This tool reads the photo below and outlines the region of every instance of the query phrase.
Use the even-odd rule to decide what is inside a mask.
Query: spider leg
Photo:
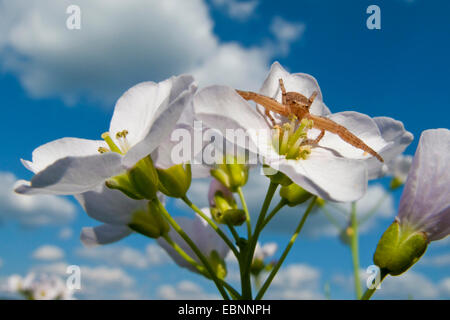
[[[314,91],[308,100],[309,100],[310,104],[311,105],[317,96],[318,95],[317,91]]]
[[[318,144],[325,134],[325,130],[323,128],[320,133],[312,143],[314,144]]]
[[[280,77],[279,82],[280,87],[282,94],[282,103],[283,105],[287,105],[286,92],[286,91],[283,80]]]
[[[266,109],[265,110],[265,114],[272,124],[272,126],[275,126],[276,124],[276,122],[272,115],[270,114],[270,110]]]

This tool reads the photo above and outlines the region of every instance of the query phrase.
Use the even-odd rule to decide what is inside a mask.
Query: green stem
[[[378,285],[385,279],[388,274],[388,273],[383,270],[381,270],[380,278],[380,282],[375,286],[371,289],[368,288],[364,294],[360,299],[361,300],[369,300],[377,289]]]
[[[206,269],[209,275],[215,284],[222,296],[226,300],[230,300],[229,296],[223,287],[219,279],[213,270],[211,266],[206,258],[190,238],[178,224],[170,215],[160,201],[158,201],[159,209],[160,207],[161,212],[175,231],[179,234],[194,252],[200,260]]]
[[[251,290],[251,278],[250,271],[255,249],[258,239],[260,233],[262,229],[261,226],[264,221],[266,215],[270,205],[272,199],[278,186],[277,183],[270,182],[266,196],[262,207],[255,227],[255,231],[253,237],[249,241],[245,254],[245,256],[243,252],[243,265],[244,267],[243,274],[246,285],[243,288],[243,298],[251,299],[252,295]]]
[[[360,299],[362,295],[362,290],[359,275],[359,266],[360,268],[359,259],[358,236],[358,223],[356,215],[356,202],[352,202],[351,217],[351,227],[352,231],[351,234],[351,248],[353,268],[355,289],[356,299]]]
[[[195,268],[199,271],[198,272],[204,275],[208,275],[204,267],[202,266],[184,251],[177,243],[173,241],[169,234],[166,234],[162,236],[173,249],[183,258]],[[229,284],[225,281],[219,279],[222,285],[231,293],[236,297],[239,298],[241,297],[239,293]]]
[[[230,231],[233,236],[234,239],[237,244],[239,241],[239,236],[233,225],[229,224],[227,224]]]
[[[195,205],[186,197],[181,198],[187,205],[204,219],[217,233],[224,241],[232,251],[234,255],[238,258],[239,253],[236,248],[231,241],[225,234],[216,224],[216,223]]]
[[[166,234],[162,236],[171,247],[183,258],[195,268],[199,271],[198,272],[204,275],[207,275],[205,268],[202,266],[184,251],[177,243],[173,241],[169,234]]]
[[[287,204],[286,200],[282,199],[281,199],[279,203],[276,206],[270,213],[264,221],[261,226],[261,230],[265,228],[265,227],[271,220],[279,210],[280,210]]]
[[[310,203],[294,233],[276,265],[274,267],[254,300],[260,300],[263,296],[270,285],[273,279],[277,273],[288,254],[291,248],[295,242],[309,214],[312,210],[316,202],[317,196],[315,196]]]
[[[242,297],[237,290],[233,288],[230,284],[223,280],[220,280],[221,284],[237,299],[242,299]]]
[[[242,206],[246,216],[247,231],[248,235],[248,239],[250,239],[252,237],[251,224],[250,215],[248,209],[243,192],[241,187],[238,187],[237,190]]]

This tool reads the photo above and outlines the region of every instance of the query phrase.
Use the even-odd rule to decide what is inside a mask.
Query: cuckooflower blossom
[[[108,188],[102,185],[93,190],[75,196],[83,208],[90,217],[104,223],[96,227],[83,227],[80,238],[83,244],[87,247],[112,243],[120,240],[133,233],[132,225],[137,222],[144,223],[150,227],[154,224],[149,214],[148,200],[135,200],[128,197],[120,191]],[[164,201],[164,196],[158,194],[159,201]]]
[[[268,258],[272,257],[275,253],[278,247],[276,243],[272,242],[268,243],[267,243],[262,246],[261,246],[258,242],[255,248],[255,252],[254,255],[253,260],[258,260],[263,261]]]
[[[399,155],[388,164],[387,163],[386,174],[387,176],[391,176],[393,180],[391,182],[391,188],[395,189],[395,188],[400,186],[404,184],[407,178],[409,171],[411,167],[413,157],[409,155]]]
[[[95,189],[99,185],[109,178],[117,175],[134,166],[139,160],[156,151],[158,147],[170,134],[196,89],[193,78],[187,75],[175,76],[159,83],[149,82],[143,82],[131,88],[117,101],[110,125],[109,131],[102,135],[103,140],[90,140],[74,138],[63,138],[43,145],[33,151],[32,161],[21,160],[24,166],[36,174],[32,179],[30,184],[24,184],[16,188],[16,192],[33,194],[40,193],[67,194],[76,194]]]
[[[198,215],[194,218],[178,217],[174,218],[178,224],[196,245],[206,258],[211,260],[214,257],[224,260],[230,250],[229,248],[223,240],[210,226],[203,218]],[[177,265],[188,269],[192,271],[197,272],[195,268],[183,258],[169,245],[165,239],[161,237],[156,240],[169,255]],[[171,229],[169,235],[175,243],[176,243],[192,258],[200,264],[201,264],[200,260],[189,246],[178,234],[175,230]],[[211,218],[210,210],[206,208],[202,210],[207,216]]]
[[[424,131],[421,136],[401,198],[400,202],[398,215],[396,219],[402,228],[426,233],[427,241],[435,241],[443,238],[450,234],[450,130],[446,129],[434,129]]]
[[[348,202],[359,199],[366,191],[368,179],[380,176],[383,172],[382,163],[346,142],[337,135],[327,132],[317,145],[309,143],[319,135],[319,130],[311,129],[312,123],[304,121],[299,124],[292,120],[270,112],[276,123],[276,127],[272,125],[262,111],[262,107],[258,105],[256,110],[233,89],[225,86],[210,86],[198,92],[193,101],[196,117],[201,120],[208,126],[216,128],[226,137],[226,130],[244,130],[248,136],[244,147],[259,155],[265,164],[285,174],[304,189],[327,200]],[[272,66],[269,74],[260,91],[261,94],[281,101],[279,78],[283,79],[287,91],[300,93],[309,98],[315,91],[317,95],[310,108],[311,114],[328,118],[345,127],[383,157],[386,162],[402,152],[412,140],[412,135],[404,130],[403,125],[398,121],[385,117],[372,119],[366,115],[356,112],[343,112],[332,114],[323,102],[321,91],[315,79],[307,74],[290,74],[276,62]]]
[[[73,300],[73,291],[67,288],[66,284],[61,278],[44,274],[37,275],[33,273],[29,273],[25,278],[18,275],[13,275],[8,278],[8,291],[12,293],[17,293],[30,300]]]

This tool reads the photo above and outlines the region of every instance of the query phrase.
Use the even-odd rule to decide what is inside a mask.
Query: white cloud
[[[96,261],[116,266],[132,267],[141,269],[145,268],[149,265],[149,261],[146,255],[137,250],[130,247],[119,245],[113,245],[109,246],[100,246],[92,248],[85,247],[81,247],[76,250],[76,255],[83,258],[93,261]]]
[[[167,254],[159,245],[155,244],[149,244],[146,248],[146,255],[150,265],[154,266],[159,265],[163,265],[167,263],[172,263],[172,260]]]
[[[193,299],[198,300],[206,300],[219,299],[219,295],[205,292],[204,289],[197,284],[190,281],[185,280],[173,285],[163,285],[157,288],[157,296],[159,299],[172,300],[189,300]]]
[[[4,69],[18,76],[22,84],[33,97],[57,96],[63,98],[69,104],[77,102],[82,96],[111,104],[127,89],[139,81],[150,80],[159,81],[175,74],[192,73],[199,78],[201,86],[215,82],[229,84],[239,88],[254,89],[261,85],[272,58],[279,53],[277,39],[268,41],[271,45],[264,44],[253,48],[246,48],[236,43],[224,43],[213,33],[213,23],[204,0],[133,0],[123,1],[115,0],[77,0],[81,10],[81,30],[70,30],[66,29],[66,8],[73,2],[69,0],[54,1],[48,0],[19,0],[15,1],[0,1],[0,53]],[[241,8],[229,10],[236,16],[245,12],[251,13],[257,1],[237,2],[227,0],[227,8]]]
[[[67,240],[71,238],[72,238],[73,234],[73,230],[72,229],[68,227],[65,227],[61,229],[58,235],[58,237],[62,240]]]
[[[428,257],[425,257],[421,259],[421,264],[428,265],[436,267],[443,267],[450,266],[450,253],[445,253],[447,254],[436,255]]]
[[[259,4],[258,0],[239,1],[235,0],[212,0],[213,5],[223,10],[230,17],[237,20],[244,21],[250,18],[254,13],[256,9]]]
[[[138,294],[135,289],[134,291],[135,279],[122,269],[117,267],[101,266],[92,267],[92,266],[84,265],[80,266],[81,274],[81,289],[75,291],[75,295],[80,298],[89,299],[121,299],[130,298],[132,293],[134,293],[135,298],[138,298]],[[66,272],[68,265],[65,261],[51,264],[37,265],[31,268],[31,272],[44,273],[62,277],[65,279],[69,276]]]
[[[436,299],[440,297],[440,291],[439,284],[436,284],[424,275],[413,270],[409,270],[400,276],[388,276],[381,284],[380,289],[375,292],[372,299],[407,299],[411,298],[416,299]],[[333,278],[333,282],[348,291],[352,291],[354,287],[353,276],[351,275],[335,275]],[[364,289],[370,273],[366,273],[364,269],[360,269],[360,279]]]
[[[52,195],[37,195],[33,196],[25,195],[21,195],[14,192],[14,188],[17,182],[16,178],[12,173],[4,172],[0,172],[0,220],[13,220],[17,221],[24,226],[37,226],[51,224],[64,224],[72,220],[75,215],[75,206],[65,198]]]
[[[410,270],[400,276],[386,278],[381,285],[381,289],[376,292],[377,297],[395,299],[406,299],[410,297],[414,299],[435,299],[439,297],[439,290],[436,284],[435,284],[424,275]]]
[[[287,54],[289,50],[289,45],[293,42],[301,38],[301,37],[304,32],[305,28],[305,24],[301,23],[296,23],[290,22],[286,20],[281,17],[277,16],[273,20],[270,26],[270,30],[275,36],[278,40],[281,51]]]
[[[43,245],[38,248],[32,253],[32,257],[35,259],[40,260],[46,260],[48,261],[53,260],[57,260],[62,259],[65,255],[64,251],[60,248],[56,246],[52,245]]]
[[[319,290],[320,286],[320,271],[306,264],[290,264],[280,269],[275,278],[274,278],[265,298],[270,299],[321,299],[323,297]]]
[[[81,247],[76,250],[76,255],[82,258],[94,261],[105,263],[109,265],[125,267],[131,267],[141,269],[147,268],[151,266],[163,265],[172,262],[170,258],[160,246],[156,244],[149,244],[146,248],[144,252],[142,252],[133,248],[122,245],[99,246],[93,248]]]
[[[446,298],[450,298],[450,277],[449,277],[442,279],[439,285],[441,293],[442,296]]]

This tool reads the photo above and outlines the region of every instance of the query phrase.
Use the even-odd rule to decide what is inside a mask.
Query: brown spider
[[[336,134],[342,139],[348,143],[368,153],[377,158],[380,162],[384,162],[383,158],[378,153],[368,146],[360,139],[343,126],[327,118],[310,114],[309,109],[317,95],[315,90],[309,98],[297,92],[286,92],[284,85],[283,80],[279,79],[280,88],[282,93],[282,102],[281,104],[274,99],[254,92],[236,90],[239,95],[246,100],[252,100],[265,108],[265,113],[275,127],[275,121],[270,112],[271,111],[286,117],[294,115],[299,121],[303,119],[308,119],[313,121],[313,127],[322,131],[312,143],[316,144],[322,139],[326,131]]]

